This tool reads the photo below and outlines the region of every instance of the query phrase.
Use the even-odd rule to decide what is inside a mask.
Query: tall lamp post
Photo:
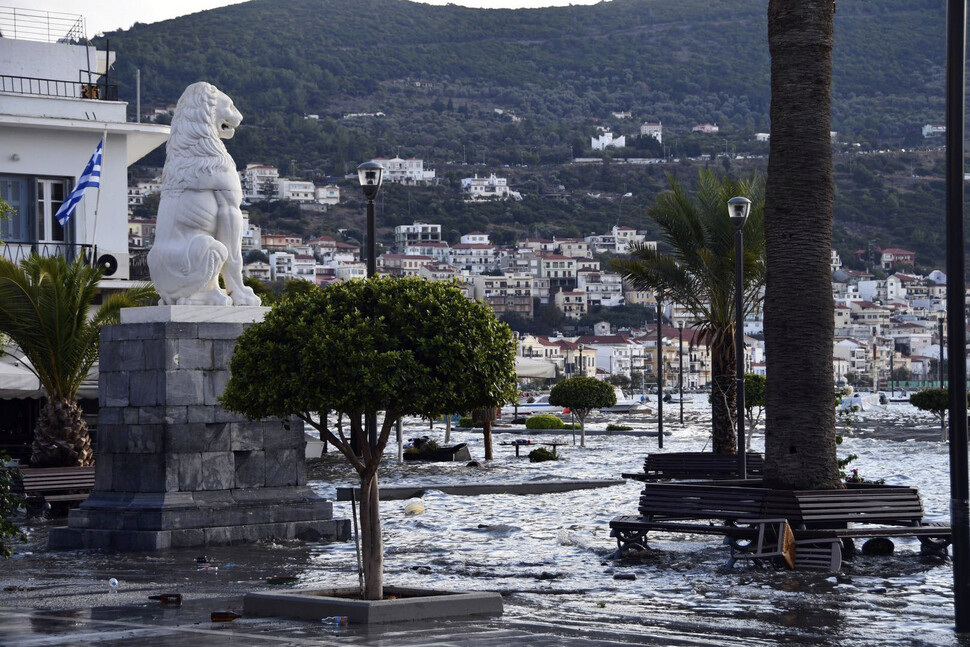
[[[661,307],[662,297],[662,292],[658,292],[656,300],[657,344],[657,377],[658,399],[658,448],[663,449],[663,373],[662,356],[662,311]]]
[[[728,200],[728,212],[735,234],[735,344],[736,380],[737,454],[738,474],[740,479],[746,480],[746,454],[744,426],[744,347],[743,304],[744,300],[743,289],[743,228],[750,212],[751,202],[748,198],[738,196]]]
[[[943,358],[945,354],[943,351],[943,324],[946,320],[946,315],[944,314],[936,321],[939,325],[939,329],[937,333],[940,339],[940,361],[936,363],[936,371],[939,375],[940,381],[940,388],[942,389],[946,388],[943,384]]]
[[[946,5],[946,158],[946,273],[949,278],[946,296],[946,309],[950,323],[948,341],[950,358],[963,358],[966,348],[965,292],[962,288],[966,269],[964,244],[965,156],[965,86],[967,1],[947,0]],[[968,458],[967,377],[964,363],[951,361],[949,367],[950,474],[951,520],[953,547],[954,607],[956,632],[970,632],[970,501],[970,484],[968,480]]]
[[[683,333],[684,323],[682,320],[678,322],[679,338],[679,369],[678,373],[679,379],[680,420],[680,424],[683,425],[684,420],[683,415],[684,410],[683,397]]]
[[[370,278],[376,275],[376,252],[375,199],[381,186],[384,167],[375,161],[368,161],[358,166],[358,179],[365,197],[368,201],[367,208],[366,240],[367,248],[367,277]],[[365,414],[365,424],[368,441],[372,449],[377,446],[377,416],[375,412]]]

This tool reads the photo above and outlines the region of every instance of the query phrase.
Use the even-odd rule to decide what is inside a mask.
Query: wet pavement
[[[44,549],[51,522],[28,523],[28,543],[15,545],[16,556],[0,563],[0,646],[111,644],[140,645],[311,644],[326,645],[853,645],[968,645],[952,634],[952,565],[921,561],[916,541],[899,540],[894,556],[847,561],[838,574],[794,573],[743,568],[724,569],[728,549],[709,536],[669,535],[650,539],[653,550],[640,562],[615,561],[608,525],[612,516],[635,513],[640,484],[628,483],[603,489],[524,496],[501,494],[465,498],[430,490],[421,499],[426,511],[414,517],[403,513],[407,501],[382,502],[386,583],[427,588],[502,592],[505,608],[503,616],[365,627],[248,617],[225,623],[210,622],[212,611],[242,611],[242,596],[248,591],[277,590],[269,578],[296,578],[295,589],[352,586],[357,582],[354,543],[326,544],[278,543],[127,554],[80,551],[49,552]],[[838,451],[860,455],[853,465],[865,476],[920,488],[928,518],[945,518],[948,512],[947,456],[934,419],[906,406],[864,413]],[[566,445],[557,463],[532,464],[508,447],[496,445],[496,459],[477,469],[455,464],[396,465],[390,449],[380,475],[382,485],[403,486],[433,482],[464,483],[612,477],[642,469],[643,455],[656,449],[657,435],[619,436],[588,434],[585,448]],[[688,409],[683,427],[668,417],[666,451],[699,451],[708,443],[709,415],[703,402]],[[354,475],[340,457],[329,455],[310,469],[311,485],[322,495],[333,499],[337,487],[354,485]],[[482,458],[481,434],[455,431],[452,442],[468,442],[473,458]],[[181,592],[181,607],[165,607],[148,596]],[[413,426],[405,437],[426,433],[442,443],[443,429]],[[639,430],[656,430],[649,420],[626,419]],[[335,503],[335,516],[349,517],[349,503]],[[600,432],[606,421],[592,423]]]

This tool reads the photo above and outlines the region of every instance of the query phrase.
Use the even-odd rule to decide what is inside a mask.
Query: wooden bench
[[[737,455],[724,455],[702,452],[672,452],[668,453],[648,454],[644,461],[644,471],[640,473],[622,473],[624,478],[646,482],[681,479],[701,480],[737,478]],[[747,452],[746,457],[746,471],[749,476],[761,477],[763,465],[763,456],[759,453]]]
[[[87,499],[95,484],[95,467],[83,467],[35,468],[26,467],[11,468],[14,472],[15,489],[25,497],[29,511],[34,510],[42,510],[46,504],[64,504],[68,506],[73,503],[78,503]]]
[[[841,552],[851,557],[854,538],[910,536],[920,539],[924,553],[945,554],[951,540],[951,532],[948,526],[928,524],[923,521],[923,509],[917,488],[853,484],[849,484],[846,490],[808,491],[781,491],[752,487],[752,483],[723,481],[718,483],[647,483],[642,491],[638,507],[639,516],[620,516],[611,521],[611,535],[617,538],[620,556],[646,549],[648,533],[652,531],[725,535],[732,547],[732,562],[747,552],[764,552],[765,524],[784,519],[791,527],[797,546],[828,551],[830,563],[836,563],[830,545],[837,540],[842,544]]]
[[[766,491],[760,488],[696,483],[648,483],[642,491],[638,507],[639,516],[620,516],[610,522],[611,535],[617,538],[619,552],[621,556],[645,550],[647,534],[652,531],[724,535],[735,541],[755,539],[758,530],[737,527],[737,520],[763,517],[762,511]]]
[[[844,556],[851,557],[854,552],[853,539],[881,537],[915,537],[921,542],[922,553],[945,554],[951,542],[951,530],[949,525],[930,523],[924,520],[924,510],[918,490],[912,487],[849,483],[845,490],[828,490],[788,492],[774,491],[766,495],[764,516],[783,516],[789,520],[797,541],[841,539]]]

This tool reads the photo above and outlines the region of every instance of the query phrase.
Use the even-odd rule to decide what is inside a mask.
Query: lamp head
[[[373,200],[376,196],[380,188],[382,182],[383,168],[380,164],[374,161],[369,161],[357,166],[359,181],[365,196],[369,200]]]
[[[751,202],[748,198],[738,196],[732,198],[727,202],[728,208],[728,213],[731,220],[732,224],[736,230],[742,229],[750,212]]]

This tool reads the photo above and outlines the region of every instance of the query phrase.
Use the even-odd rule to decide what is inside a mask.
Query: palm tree
[[[766,428],[764,479],[767,486],[800,489],[824,489],[841,487],[836,456],[835,412],[832,404],[834,384],[832,357],[834,322],[830,261],[834,199],[830,131],[831,55],[834,37],[835,0],[769,0],[768,30],[771,59],[771,134],[765,205],[767,272],[764,324],[768,377],[765,396]]]
[[[32,451],[31,464],[35,466],[93,465],[90,438],[77,401],[77,391],[98,357],[100,327],[106,324],[118,322],[121,307],[137,305],[156,294],[151,286],[135,288],[106,297],[97,312],[89,316],[98,295],[98,286],[102,273],[100,269],[88,266],[80,257],[72,263],[59,256],[48,257],[32,255],[17,265],[0,257],[0,331],[6,334],[27,359],[47,395],[47,400],[40,411]]]
[[[684,186],[668,175],[670,189],[659,196],[647,214],[659,225],[662,239],[669,251],[651,249],[642,244],[635,247],[629,260],[615,260],[611,266],[636,288],[661,293],[663,298],[683,305],[692,315],[700,334],[700,340],[709,346],[712,360],[713,449],[718,455],[737,452],[737,440],[731,412],[736,403],[734,327],[734,230],[728,216],[727,200],[736,196],[748,196],[754,204],[744,230],[744,308],[746,314],[758,305],[764,280],[763,181],[758,177],[748,181],[720,179],[710,170],[700,172],[696,194],[692,197]]]

